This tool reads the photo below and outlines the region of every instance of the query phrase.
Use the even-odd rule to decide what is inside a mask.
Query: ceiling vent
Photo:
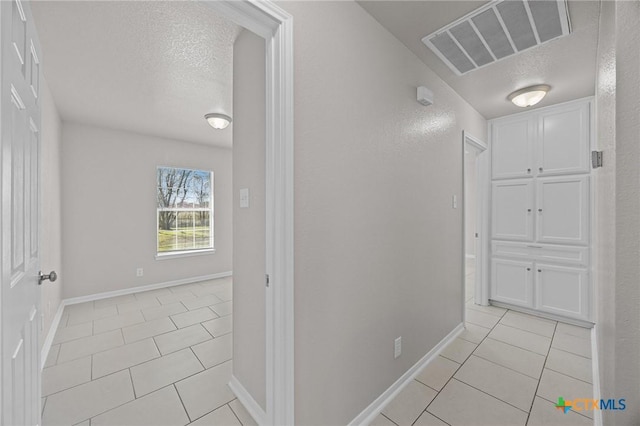
[[[462,75],[473,70],[483,67],[515,54],[545,43],[559,37],[570,34],[571,28],[566,0],[497,0],[489,3],[441,29],[423,38],[423,42],[458,75]]]

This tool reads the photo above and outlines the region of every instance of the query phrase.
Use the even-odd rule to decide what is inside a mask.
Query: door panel
[[[495,300],[527,307],[533,307],[532,269],[534,267],[532,262],[501,259],[492,259],[492,290],[491,299]]]
[[[533,180],[521,180],[499,181],[493,183],[492,196],[492,233],[494,239],[501,239],[523,241],[533,241],[534,232],[533,231],[534,218],[533,207]]]
[[[581,319],[588,319],[588,277],[586,269],[544,264],[536,264],[536,283],[537,293],[536,308],[548,312]]]
[[[536,211],[537,219],[537,242],[556,243],[575,245],[587,245],[589,241],[589,176],[566,178],[542,178],[537,180],[537,207]]]
[[[492,123],[492,133],[493,135],[491,144],[492,160],[492,175],[493,179],[499,179],[525,177],[533,176],[532,168],[534,129],[534,123],[532,118],[520,118],[514,119],[500,120]]]
[[[582,104],[558,107],[541,113],[538,124],[538,132],[539,138],[537,153],[537,169],[538,175],[548,175],[589,173],[590,132],[589,123],[589,103]]]
[[[1,177],[2,206],[0,222],[2,226],[0,303],[2,351],[2,392],[0,400],[1,423],[7,425],[40,425],[40,348],[39,344],[40,290],[38,283],[39,261],[39,221],[40,209],[39,186],[39,135],[40,112],[37,100],[39,85],[38,41],[35,34],[28,3],[17,0],[0,2],[0,35],[1,49],[0,108],[2,124],[0,128],[1,148],[0,152],[2,168]]]

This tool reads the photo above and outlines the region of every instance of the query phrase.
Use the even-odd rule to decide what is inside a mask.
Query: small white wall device
[[[433,92],[428,89],[428,88],[423,86],[419,86],[417,89],[417,101],[421,104],[425,106],[429,106],[433,104]]]

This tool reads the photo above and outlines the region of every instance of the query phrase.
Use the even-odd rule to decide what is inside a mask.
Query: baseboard
[[[267,418],[266,413],[234,375],[232,375],[230,382],[228,384],[232,391],[253,418],[258,425],[267,425]]]
[[[575,319],[554,314],[540,311],[533,309],[510,304],[510,303],[501,302],[490,299],[488,304],[495,306],[535,316],[542,318],[561,322],[585,328],[593,328],[594,324],[593,322],[586,320]]]
[[[60,322],[64,308],[66,304],[64,300],[61,300],[59,304],[57,312],[54,316],[41,350],[41,370],[43,369],[48,357],[52,344],[54,338]]]
[[[232,270],[220,273],[182,279],[147,285],[100,293],[64,299],[65,305],[70,305],[109,298],[119,296],[130,294],[180,285],[193,283],[231,276],[232,276]]]
[[[476,257],[475,255],[471,254],[466,254],[465,257],[467,259],[475,259]]]
[[[597,330],[594,325],[591,332],[592,370],[593,390],[594,394],[593,398],[598,400],[602,399],[601,392],[599,369],[599,360],[597,334]],[[602,410],[593,410],[592,412],[593,414],[594,426],[602,426],[603,424]]]
[[[349,423],[349,426],[362,425],[367,425],[371,423],[384,408],[391,401],[419,374],[422,369],[438,356],[440,352],[464,330],[464,324],[460,323],[443,339],[432,349],[410,368],[395,382]]]

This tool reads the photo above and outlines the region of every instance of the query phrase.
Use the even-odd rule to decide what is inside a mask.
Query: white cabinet
[[[536,263],[535,267],[536,295],[536,309],[554,314],[587,320],[589,308],[588,279],[588,274],[586,269],[539,263]]]
[[[490,125],[491,137],[492,179],[505,179],[540,176],[589,173],[590,143],[590,117],[591,103],[585,101],[546,108],[532,112],[493,120]]]
[[[578,245],[587,245],[589,241],[589,176],[581,176],[558,178],[543,178],[537,179],[536,186],[536,241],[544,243],[552,243]]]
[[[533,287],[532,283],[533,271],[533,262],[494,258],[492,261],[492,287],[491,291],[492,295],[492,299],[503,302],[526,307],[532,306],[533,302]]]
[[[492,151],[492,178],[497,179],[528,177],[533,175],[533,144],[535,132],[535,121],[530,117],[519,117],[519,118],[500,121],[496,121],[492,126],[491,153]]]
[[[589,305],[588,284],[588,273],[586,268],[565,266],[532,261],[495,258],[492,261],[492,286],[491,291],[493,300],[517,306],[536,309],[543,312],[580,319],[588,320]]]
[[[518,179],[520,180],[497,181],[493,183],[492,188],[492,235],[494,239],[516,240],[523,241],[532,241],[534,233],[533,222],[534,216],[533,181],[529,179]]]
[[[490,299],[551,314],[582,320],[590,320],[591,288],[589,280],[590,258],[590,187],[591,101],[578,101],[494,120],[490,122],[492,172],[491,225],[492,247]]]
[[[546,109],[538,115],[537,141],[536,145],[537,157],[536,165],[538,176],[549,175],[589,173],[590,124],[588,103],[580,103]]]
[[[589,176],[576,176],[574,177],[561,177],[530,179],[499,180],[492,183],[492,238],[499,240],[580,245],[589,245]]]

